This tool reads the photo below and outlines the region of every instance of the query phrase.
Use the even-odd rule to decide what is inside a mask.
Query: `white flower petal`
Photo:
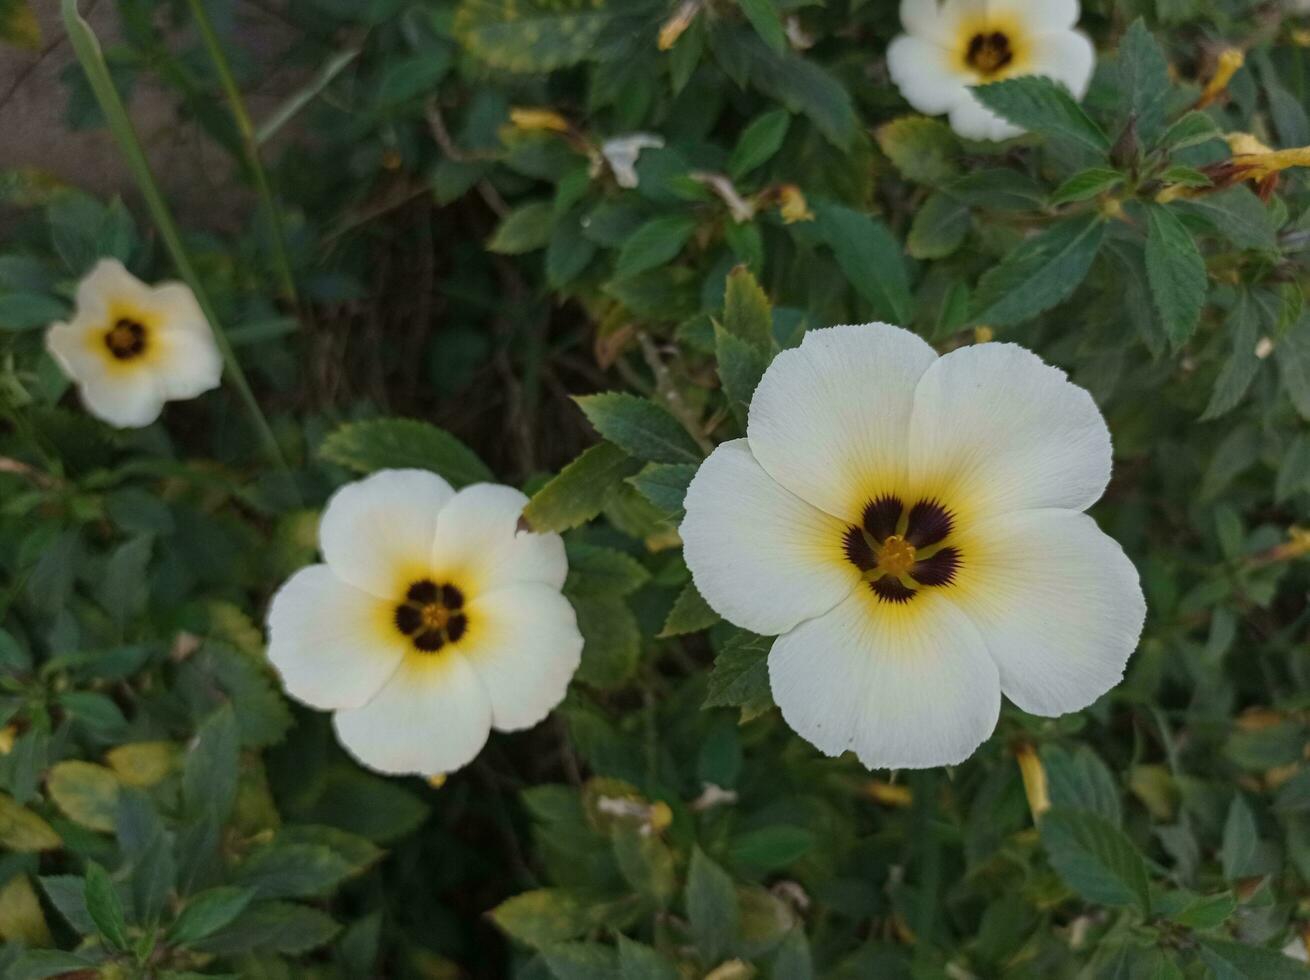
[[[923,590],[906,605],[883,603],[867,588],[860,588],[831,612],[804,623],[776,641],[767,660],[773,696],[789,726],[828,756],[852,750],[868,768],[921,768],[959,763],[972,754],[994,729],[999,714],[1000,688],[996,666],[970,620],[937,590]]]
[[[1008,122],[981,104],[970,91],[967,98],[957,103],[950,111],[950,125],[957,134],[964,138],[983,141],[1003,141],[1023,134],[1025,130]]]
[[[980,19],[984,16],[990,0],[900,0],[900,20],[906,32],[919,38],[954,50],[960,46],[960,34],[963,24]]]
[[[1074,27],[1079,20],[1080,6],[1078,0],[986,0],[988,16],[999,20],[1012,17],[1032,33],[1066,31]]]
[[[396,669],[410,645],[392,623],[393,605],[343,582],[326,565],[305,567],[290,578],[274,596],[268,615],[269,640],[268,658],[277,670],[288,693],[302,702],[321,709],[360,707],[371,699]]]
[[[988,343],[959,349],[940,358],[923,375],[916,389],[909,444],[912,484],[936,495],[967,522],[968,515],[1047,507],[1083,510],[1101,496],[1111,473],[1111,443],[1105,422],[1088,392],[1070,382],[1063,371],[1049,365],[1028,350],[1012,344]]]
[[[1088,515],[1062,510],[1033,510],[1001,515],[963,529],[958,541],[964,557],[959,582],[945,590],[977,627],[999,667],[1002,691],[1022,709],[1040,715],[1057,715],[1086,707],[1120,681],[1128,658],[1136,647],[1146,610],[1137,572],[1118,544],[1102,532]]]
[[[76,304],[79,317],[88,317],[96,321],[102,321],[114,304],[143,308],[151,306],[150,288],[128,271],[117,259],[103,257],[79,283],[76,292]]]
[[[686,516],[680,528],[685,557],[698,590],[715,610],[736,625],[768,636],[784,632],[801,621],[827,612],[848,595],[859,578],[859,570],[842,556],[843,537],[848,525],[804,502],[772,479],[753,458],[746,439],[722,443],[701,466],[688,489],[685,502]]]
[[[541,721],[564,697],[570,681],[579,664],[583,642],[572,606],[557,590],[538,584],[522,584],[473,597],[467,605],[468,631],[457,648],[478,675],[491,701],[491,723],[497,730],[510,731],[531,727]]]
[[[475,670],[459,652],[451,650],[425,656],[416,654],[405,657],[396,671],[371,701],[359,708],[336,712],[333,722],[340,742],[361,764],[383,773],[433,775],[454,771],[471,761],[485,744],[491,725],[491,708],[486,692]]]
[[[966,99],[971,98],[966,87],[973,82],[972,78],[958,67],[954,54],[940,45],[917,36],[901,35],[892,41],[887,52],[887,60],[890,76],[905,99],[918,111],[932,115],[946,113]]]
[[[930,346],[911,332],[882,323],[830,327],[808,332],[800,346],[777,355],[758,385],[749,410],[748,437],[751,453],[769,475],[807,502],[849,522],[858,523],[864,505],[877,494],[904,481],[909,419],[915,385],[937,356]]]
[[[1065,85],[1077,99],[1081,99],[1087,91],[1095,66],[1095,51],[1090,38],[1078,31],[1058,31],[1034,37],[1032,44],[1032,52],[1027,74],[1046,76]]]
[[[138,428],[150,425],[159,418],[166,398],[157,376],[142,366],[128,369],[102,370],[100,374],[78,378],[79,394],[87,412],[118,428]]]
[[[171,330],[159,338],[163,348],[158,359],[151,363],[150,368],[157,376],[160,387],[170,400],[181,400],[195,397],[220,385],[223,367],[221,355],[211,333],[189,330]]]
[[[400,596],[411,583],[429,577],[432,546],[436,536],[438,512],[454,497],[454,491],[444,479],[426,470],[385,470],[339,489],[330,499],[323,514],[319,531],[321,549],[326,562],[343,581],[388,600]]]
[[[462,489],[451,498],[437,517],[431,560],[434,568],[461,583],[461,588],[484,592],[511,585],[532,582],[560,588],[567,575],[567,561],[562,540],[558,534],[541,534],[519,529],[518,523],[529,498],[513,487],[491,484],[476,484]]]

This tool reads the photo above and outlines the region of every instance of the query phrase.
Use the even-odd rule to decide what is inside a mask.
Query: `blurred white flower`
[[[65,373],[77,386],[88,412],[117,427],[143,427],[157,420],[165,401],[190,399],[221,384],[222,360],[210,326],[190,289],[180,282],[168,282],[152,288],[139,281],[115,259],[102,259],[78,285],[75,314],[69,322],[51,324],[46,336],[46,347]]]
[[[1023,75],[1043,75],[1066,85],[1077,98],[1084,96],[1094,68],[1095,52],[1090,40],[1075,28],[1081,11],[1077,0],[919,0],[902,0],[900,14],[905,33],[893,40],[886,55],[891,76],[905,98],[917,110],[930,115],[949,114],[951,127],[960,135],[970,139],[1001,140],[1022,134],[1023,130],[994,114],[977,100],[968,87]]]
[[[525,729],[541,721],[562,698],[579,663],[582,641],[573,609],[560,591],[568,570],[561,537],[518,530],[518,522],[527,498],[512,487],[476,484],[456,492],[440,476],[420,470],[386,470],[340,489],[327,503],[318,535],[325,563],[297,571],[275,595],[268,615],[269,657],[290,695],[315,708],[335,710],[334,725],[340,742],[364,765],[386,773],[443,774],[460,768],[476,756],[492,730]]]
[[[602,154],[620,187],[628,189],[637,188],[639,181],[635,167],[641,152],[645,149],[653,149],[662,148],[665,144],[663,138],[657,135],[645,133],[636,133],[625,136],[613,138],[604,142],[601,149]]]
[[[997,342],[965,347],[941,357],[909,331],[878,323],[812,330],[799,347],[779,354],[765,373],[750,404],[747,437],[718,446],[688,487],[681,533],[696,586],[712,607],[732,623],[760,634],[778,635],[767,660],[773,694],[789,726],[829,756],[851,750],[871,769],[955,764],[970,755],[995,727],[1002,692],[1023,710],[1049,717],[1086,707],[1118,682],[1140,633],[1146,610],[1136,571],[1119,546],[1081,512],[1100,497],[1112,471],[1110,435],[1091,396],[1025,348]]]

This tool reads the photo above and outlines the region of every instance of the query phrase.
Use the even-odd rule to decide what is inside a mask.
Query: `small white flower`
[[[115,259],[102,259],[78,285],[75,314],[69,322],[50,325],[45,346],[64,372],[77,386],[88,412],[117,427],[143,427],[157,420],[166,401],[189,399],[220,385],[223,364],[210,327],[191,290],[180,282],[168,282],[152,288],[139,281]]]
[[[1085,94],[1094,68],[1095,52],[1090,40],[1075,28],[1080,12],[1078,0],[942,0],[902,0],[900,14],[905,33],[894,39],[886,53],[891,77],[907,101],[919,111],[930,115],[949,114],[951,126],[962,137],[983,140],[1000,140],[1020,135],[1024,131],[991,112],[978,101],[968,87],[1023,75],[1042,75],[1064,84],[1079,99]]]
[[[1051,716],[1085,707],[1117,683],[1140,634],[1146,609],[1135,569],[1120,548],[1082,511],[1099,498],[1111,474],[1111,443],[1105,423],[1089,394],[1024,348],[996,342],[962,348],[941,357],[909,331],[878,323],[811,330],[799,347],[779,354],[765,373],[750,404],[746,438],[722,444],[706,459],[689,487],[681,533],[696,586],[714,609],[741,628],[777,636],[767,662],[774,696],[789,726],[829,756],[851,750],[870,768],[924,767],[957,763],[971,754],[995,728],[1002,692],[1024,711]]]
[[[605,141],[602,146],[602,154],[611,170],[619,186],[628,189],[636,188],[640,182],[635,167],[641,152],[645,149],[655,149],[664,147],[665,142],[661,136],[645,133],[636,133],[623,137],[618,137]]]
[[[440,476],[420,470],[385,470],[341,489],[328,501],[318,535],[325,563],[299,570],[275,594],[269,614],[269,656],[290,695],[315,708],[335,710],[334,725],[340,742],[364,765],[386,773],[428,775],[456,770],[476,757],[492,729],[508,731],[532,727],[559,703],[578,664],[583,643],[571,605],[560,592],[568,567],[560,536],[519,531],[518,522],[527,498],[512,487],[476,484],[456,492]]]

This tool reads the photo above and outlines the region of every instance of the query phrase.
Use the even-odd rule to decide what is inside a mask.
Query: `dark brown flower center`
[[[467,614],[463,611],[464,597],[460,590],[451,584],[439,584],[427,579],[414,582],[408,589],[404,599],[396,606],[393,619],[397,629],[410,640],[416,650],[423,653],[435,653],[448,643],[458,642],[466,633],[468,626]]]
[[[129,360],[139,356],[145,351],[147,344],[147,330],[141,323],[128,318],[121,318],[104,334],[104,341],[111,355],[118,360]]]
[[[989,76],[999,72],[1011,64],[1014,56],[1009,37],[999,30],[988,33],[981,32],[973,36],[969,43],[965,58],[967,65],[984,76]]]
[[[844,534],[845,557],[860,569],[873,592],[884,602],[907,603],[924,587],[939,587],[951,585],[962,560],[960,549],[945,543],[954,529],[954,516],[936,499],[921,500],[907,511],[899,497],[885,494],[866,505],[860,525],[851,525]]]

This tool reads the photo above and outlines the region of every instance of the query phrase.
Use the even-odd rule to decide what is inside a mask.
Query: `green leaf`
[[[964,243],[972,224],[970,208],[957,199],[942,193],[935,193],[927,198],[915,213],[907,240],[907,248],[910,255],[919,260],[927,260],[944,258],[954,253]]]
[[[814,834],[799,827],[780,825],[747,832],[736,837],[730,843],[728,855],[733,865],[757,874],[766,874],[787,867],[805,855],[818,843]]]
[[[997,265],[982,276],[973,298],[973,320],[990,325],[1010,325],[1024,322],[1067,299],[1084,280],[1104,240],[1104,224],[1095,214],[1058,223],[1036,237],[1026,240]]]
[[[523,518],[533,530],[540,532],[559,532],[579,526],[598,515],[611,495],[625,479],[634,475],[643,467],[641,463],[610,442],[602,442],[588,449],[533,495],[524,511]]]
[[[1274,356],[1282,383],[1282,389],[1291,400],[1299,415],[1306,420],[1310,420],[1310,318],[1299,320],[1275,346]]]
[[[629,939],[621,933],[618,936],[619,980],[680,980],[681,975],[675,964],[653,948]]]
[[[1176,348],[1184,344],[1196,330],[1208,288],[1208,279],[1204,261],[1193,237],[1183,224],[1166,206],[1149,205],[1146,210],[1148,225],[1146,252],[1146,266],[1154,303],[1170,340]]]
[[[813,205],[819,234],[832,249],[848,281],[872,306],[876,315],[892,323],[910,323],[913,302],[908,278],[899,243],[883,223],[876,218],[837,204],[814,201]]]
[[[495,924],[510,937],[533,948],[541,948],[579,937],[587,931],[591,924],[585,906],[569,893],[561,889],[547,888],[525,892],[511,897],[488,913]]]
[[[651,462],[676,463],[699,463],[702,458],[700,449],[687,431],[671,414],[651,400],[626,393],[608,392],[599,394],[575,397],[575,401],[595,428],[603,437],[634,457]]]
[[[1169,919],[1190,929],[1205,930],[1218,927],[1236,911],[1237,901],[1231,893],[1226,892],[1209,896],[1197,896],[1176,911],[1169,914]]]
[[[637,591],[650,580],[650,574],[642,564],[631,556],[617,550],[569,541],[566,545],[568,561],[568,576],[564,588],[565,593],[571,596],[589,597],[610,595],[625,596]]]
[[[418,468],[433,471],[458,487],[473,483],[494,481],[494,475],[476,454],[457,438],[429,423],[406,419],[375,419],[343,425],[324,440],[318,453],[328,461],[365,474],[384,469]]]
[[[1130,26],[1120,43],[1116,61],[1118,87],[1125,101],[1123,115],[1126,120],[1131,119],[1140,138],[1148,145],[1152,144],[1162,128],[1166,103],[1173,88],[1165,55],[1155,38],[1142,19],[1138,18]]]
[[[552,288],[561,289],[580,275],[587,268],[597,251],[596,243],[587,237],[581,224],[582,213],[576,209],[560,217],[555,223],[546,252],[546,268],[548,283]]]
[[[688,582],[682,590],[665,620],[659,637],[670,637],[703,631],[721,620],[719,614],[713,610],[700,594],[692,582]]]
[[[1149,884],[1144,860],[1132,842],[1112,824],[1093,813],[1054,807],[1045,813],[1040,822],[1041,837],[1052,865],[1069,887],[1090,902],[1118,906],[1136,904],[1145,915],[1150,913]]]
[[[253,899],[324,897],[356,870],[353,864],[330,848],[320,844],[275,841],[252,852],[237,868],[232,879],[234,884],[249,889]]]
[[[759,116],[746,127],[737,142],[729,159],[727,170],[732,179],[739,180],[771,159],[782,146],[791,122],[791,114],[784,109],[774,109]],[[768,4],[768,0],[747,0],[748,3],[761,3]]]
[[[9,851],[25,853],[56,849],[62,846],[62,839],[43,818],[18,803],[8,794],[0,793],[0,843]]]
[[[590,56],[601,33],[613,17],[604,4],[575,0],[464,0],[456,11],[453,25],[456,38],[473,54],[494,67],[517,72],[544,72],[576,64]]]
[[[440,49],[430,49],[421,53],[390,60],[375,92],[375,107],[380,112],[400,106],[434,90],[451,67],[451,58]]]
[[[1227,319],[1227,329],[1232,339],[1230,351],[1217,377],[1201,420],[1205,421],[1221,417],[1240,403],[1263,363],[1256,353],[1259,331],[1258,309],[1247,291],[1242,290]]]
[[[220,956],[231,956],[254,951],[298,955],[324,945],[336,935],[340,928],[331,918],[319,910],[295,903],[280,901],[254,902],[228,924],[203,939],[193,942],[193,948]]]
[[[39,24],[28,0],[0,0],[0,42],[37,52],[42,46],[42,37]]]
[[[699,467],[694,464],[648,464],[636,475],[628,478],[627,482],[653,505],[674,519],[681,515],[686,491]]]
[[[697,220],[694,216],[675,214],[652,219],[644,224],[631,235],[621,248],[616,261],[615,279],[626,279],[666,263],[678,255],[697,227]]]
[[[691,858],[684,899],[692,937],[704,962],[719,963],[736,943],[740,912],[735,888],[730,876],[704,854],[699,847],[694,847]]]
[[[744,266],[737,266],[728,275],[725,287],[724,311],[722,325],[730,334],[764,351],[773,350],[774,342],[772,328],[771,306],[767,296],[750,270]]]
[[[184,811],[192,817],[202,816],[221,826],[227,819],[235,802],[238,774],[239,732],[232,707],[226,704],[209,716],[201,726],[185,757],[182,780],[182,802]]]
[[[1310,491],[1310,436],[1302,435],[1296,438],[1284,454],[1280,463],[1275,483],[1275,500],[1279,503],[1284,503],[1298,493]]]
[[[102,936],[116,949],[124,951],[129,950],[129,940],[124,912],[118,893],[106,870],[96,862],[88,861],[85,873],[85,903],[88,912]]]
[[[906,116],[892,121],[879,128],[876,133],[877,142],[905,179],[918,183],[934,184],[944,182],[959,175],[958,159],[960,151],[958,139],[948,125],[939,120],[920,116]]]
[[[184,947],[207,937],[228,925],[243,912],[253,897],[252,889],[232,886],[221,886],[198,893],[190,898],[167,932],[168,942]]]
[[[1276,230],[1264,205],[1254,193],[1244,186],[1235,186],[1220,192],[1201,195],[1193,199],[1181,200],[1174,205],[1183,213],[1189,213],[1209,226],[1214,233],[1240,248],[1269,250],[1276,248]]]
[[[114,830],[120,791],[120,783],[111,770],[99,765],[78,760],[67,760],[54,766],[47,775],[47,792],[63,812],[76,823],[94,830],[109,832]]]
[[[1083,110],[1064,86],[1044,76],[1024,75],[974,87],[972,91],[979,101],[1005,119],[1026,130],[1048,138],[1068,140],[1098,153],[1109,151],[1110,142],[1105,133]]]
[[[1223,831],[1222,847],[1220,853],[1224,878],[1231,882],[1250,874],[1259,843],[1259,839],[1254,815],[1240,792],[1234,796],[1229,808]]]
[[[601,689],[615,688],[625,682],[636,669],[641,650],[641,632],[635,617],[623,598],[616,595],[574,599],[573,603],[577,616],[578,627],[584,641],[580,665],[576,674],[577,680]]]
[[[714,327],[718,373],[724,393],[727,397],[729,406],[739,423],[745,424],[753,394],[768,366],[768,360],[761,351],[716,323]]]
[[[1087,200],[1121,185],[1124,180],[1124,174],[1110,168],[1094,167],[1079,172],[1066,179],[1051,196],[1050,202],[1053,206]]]
[[[1121,811],[1119,787],[1109,769],[1089,746],[1079,745],[1071,752],[1053,744],[1047,744],[1041,749],[1041,759],[1047,774],[1049,798],[1054,807],[1083,809],[1101,817],[1116,827],[1121,825]]]
[[[596,943],[573,942],[556,944],[544,950],[542,955],[555,980],[612,980],[617,972],[617,955],[614,948]]]
[[[739,6],[761,39],[774,51],[780,54],[785,52],[788,48],[786,36],[779,13],[772,0],[737,0]]]
[[[555,218],[553,203],[545,201],[538,201],[521,205],[510,212],[501,220],[487,245],[489,251],[501,254],[521,254],[546,247],[550,240]]]
[[[773,639],[742,632],[727,643],[717,656],[709,679],[705,707],[741,707],[744,720],[754,717],[770,709],[773,705],[766,659]]]
[[[677,863],[672,850],[659,835],[650,833],[648,828],[633,826],[631,822],[616,822],[609,831],[615,860],[624,879],[636,893],[661,908],[667,907],[676,895],[678,883]]]
[[[69,307],[63,302],[53,297],[33,293],[17,292],[0,295],[0,332],[16,332],[43,328],[66,317]]]
[[[1200,942],[1199,951],[1204,962],[1211,969],[1216,980],[1306,980],[1307,972],[1305,965],[1279,951],[1225,940],[1198,937]]]
[[[1160,141],[1160,147],[1175,152],[1213,140],[1222,138],[1223,134],[1212,118],[1206,113],[1196,110],[1190,110],[1174,122],[1165,132]]]

